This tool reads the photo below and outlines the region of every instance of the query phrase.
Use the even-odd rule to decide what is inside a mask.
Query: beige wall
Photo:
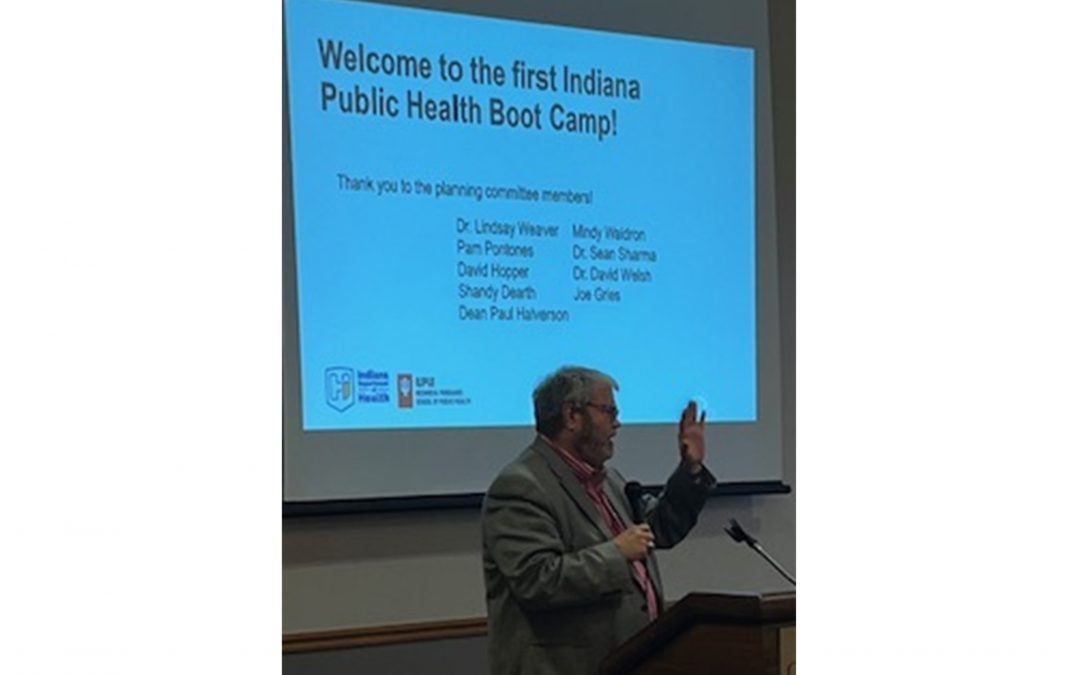
[[[485,616],[484,593],[480,559],[478,511],[359,515],[326,519],[286,522],[284,538],[284,632]],[[661,569],[668,597],[672,601],[693,590],[775,590],[788,588],[786,582],[748,548],[734,544],[721,529],[728,517],[736,517],[785,566],[794,570],[794,499],[792,495],[716,498],[710,502],[693,534],[673,551],[660,552]]]

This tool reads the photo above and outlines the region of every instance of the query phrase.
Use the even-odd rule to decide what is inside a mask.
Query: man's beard
[[[613,440],[609,437],[601,437],[594,423],[586,415],[585,420],[585,426],[582,431],[582,435],[576,444],[577,453],[589,464],[599,468],[614,455],[614,447]]]

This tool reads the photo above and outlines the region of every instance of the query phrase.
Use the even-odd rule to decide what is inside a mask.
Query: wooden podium
[[[795,592],[759,595],[696,593],[689,594],[671,607],[664,614],[617,649],[601,663],[599,675],[795,675]]]

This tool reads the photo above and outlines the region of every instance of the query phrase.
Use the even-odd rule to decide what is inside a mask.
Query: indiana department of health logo
[[[340,412],[347,410],[355,403],[355,372],[352,368],[340,367],[328,367],[325,371],[325,379],[324,377],[326,401],[330,407]]]

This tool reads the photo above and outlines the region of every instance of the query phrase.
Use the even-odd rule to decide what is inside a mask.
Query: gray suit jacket
[[[489,624],[489,655],[493,675],[593,675],[603,658],[649,622],[644,593],[633,579],[630,565],[618,550],[600,514],[565,461],[539,437],[517,459],[503,469],[489,488],[483,507],[483,556]],[[647,497],[646,514],[659,548],[670,548],[683,538],[695,524],[709,488],[716,480],[707,470],[694,477],[681,468],[672,475],[659,499]],[[624,493],[625,479],[609,467],[604,492],[625,524],[632,522],[630,508]],[[662,590],[655,556],[650,555],[645,563],[662,603]]]

